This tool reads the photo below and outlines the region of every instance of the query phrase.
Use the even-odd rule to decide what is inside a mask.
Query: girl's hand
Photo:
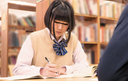
[[[59,69],[58,74],[59,75],[68,75],[66,73],[66,69],[67,68],[63,67]]]
[[[44,68],[40,69],[40,74],[45,77],[58,77],[58,74],[55,72],[57,72],[56,65],[52,64],[47,64]]]

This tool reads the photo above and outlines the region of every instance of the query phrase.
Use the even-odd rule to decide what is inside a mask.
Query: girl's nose
[[[62,24],[59,24],[58,27],[58,29],[62,29]]]

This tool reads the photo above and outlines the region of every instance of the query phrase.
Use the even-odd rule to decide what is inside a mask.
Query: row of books
[[[23,26],[36,27],[36,16],[30,16],[18,18],[17,17],[15,14],[9,14],[9,25],[18,25]]]
[[[8,58],[8,64],[15,65],[16,63],[17,56],[12,56]]]
[[[102,57],[104,53],[107,46],[108,45],[105,45],[101,44],[100,47],[100,57]]]
[[[2,23],[0,19],[0,42],[1,40],[1,27]]]
[[[121,13],[122,13],[123,10],[125,6],[124,5],[124,4],[113,2],[110,2],[100,5],[100,15],[104,17],[117,18],[119,18]]]
[[[95,0],[68,0],[70,4],[71,4],[73,8],[75,13],[85,14],[92,15],[97,15],[97,1]]]
[[[9,57],[13,55],[16,56],[17,56],[20,50],[20,48],[9,48],[8,52],[9,54],[8,55]]]
[[[9,47],[21,47],[26,38],[30,33],[31,32],[27,32],[23,30],[10,30],[9,33]]]
[[[96,23],[92,24],[84,25],[86,24],[78,21],[76,21],[76,25],[75,26],[74,31],[73,31],[79,40],[80,41],[85,42],[83,41],[90,42],[96,42],[98,39],[98,32],[97,34],[98,30],[97,28],[98,28]]]
[[[113,24],[108,24],[104,26],[101,26],[100,29],[100,42],[109,42],[113,34],[115,26],[117,25]]]
[[[88,63],[91,64],[95,64],[95,52],[93,50],[89,49],[85,49],[84,51],[87,56]]]
[[[9,48],[8,53],[8,64],[15,65],[16,63],[17,57],[19,53],[20,49],[16,48]]]
[[[100,57],[102,57],[104,53],[105,49],[102,49],[101,47],[100,52]]]
[[[90,49],[91,48],[87,48],[83,45],[85,44],[81,44],[84,51],[87,56],[87,60],[89,64],[95,64],[95,54],[94,50]]]

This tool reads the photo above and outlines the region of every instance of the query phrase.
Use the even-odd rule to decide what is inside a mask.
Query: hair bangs
[[[53,11],[53,15],[55,15],[55,20],[57,20],[64,21],[69,23],[69,13],[66,13],[69,11],[65,8],[63,7],[65,6],[60,5]]]

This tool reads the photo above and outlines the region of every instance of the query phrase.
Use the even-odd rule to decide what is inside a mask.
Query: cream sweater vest
[[[49,60],[51,62],[49,63],[56,64],[57,66],[57,68],[59,68],[65,65],[67,65],[68,66],[73,64],[73,60],[72,55],[77,45],[78,41],[78,40],[74,34],[72,32],[71,34],[70,41],[68,43],[68,47],[64,48],[69,52],[65,55],[63,56],[59,56],[55,54],[57,53],[53,50],[53,46],[54,42],[53,39],[52,41],[49,34],[47,30],[48,29],[42,29],[44,30],[37,31],[30,34],[31,42],[32,40],[32,45],[34,52],[34,56],[32,60],[32,65],[34,65],[38,67],[46,67],[44,66],[48,63],[45,59],[46,56]],[[66,38],[68,38],[67,36],[69,35],[65,33]]]

